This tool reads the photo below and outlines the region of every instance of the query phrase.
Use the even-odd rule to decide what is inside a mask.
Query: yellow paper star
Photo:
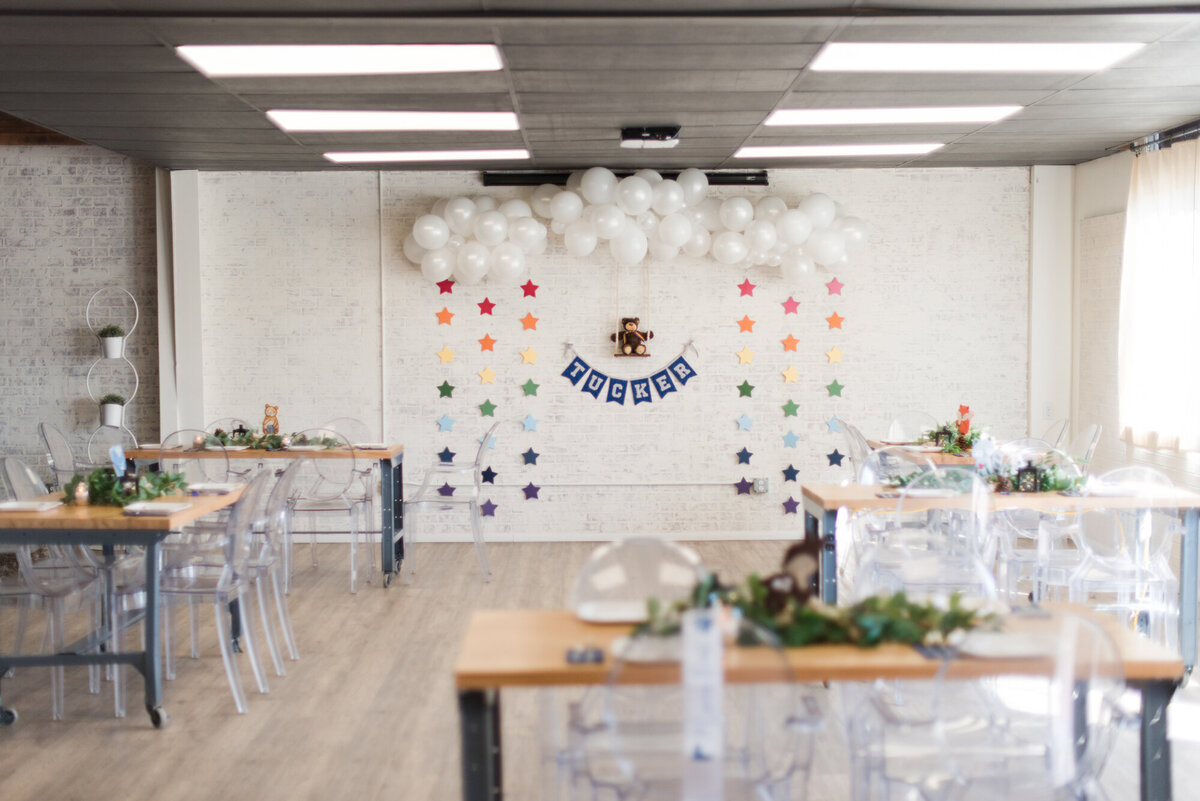
[[[523,325],[523,330],[536,330],[537,325],[539,318],[534,317],[530,312],[525,317],[520,319]]]
[[[450,325],[454,313],[449,311],[447,307],[444,306],[442,310],[436,313],[439,325],[443,324]]]
[[[494,345],[497,340],[491,338],[489,334],[485,334],[485,336],[478,340],[482,351],[494,351]]]
[[[747,347],[744,347],[741,351],[737,352],[738,362],[740,364],[753,364],[754,352]]]
[[[753,327],[756,321],[753,320],[746,315],[742,320],[737,321],[739,328],[739,332],[753,332]]]
[[[830,350],[825,352],[829,363],[841,363],[843,354],[843,352],[836,345]]]
[[[489,366],[478,372],[477,374],[480,378],[482,384],[494,384],[497,373],[493,370]]]
[[[799,371],[792,366],[789,366],[786,370],[781,371],[784,379],[784,383],[798,383]]]
[[[799,340],[789,333],[788,338],[781,340],[785,351],[796,351]]]
[[[522,364],[535,364],[539,354],[530,347],[525,350],[520,352],[522,359]]]
[[[455,351],[444,345],[443,349],[436,354],[439,358],[442,364],[453,362]]]

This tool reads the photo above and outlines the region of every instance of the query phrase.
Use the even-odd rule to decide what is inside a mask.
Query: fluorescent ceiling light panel
[[[782,146],[750,146],[742,147],[734,154],[734,158],[795,158],[852,157],[923,155],[943,147],[943,143],[922,143],[916,144],[816,145]]]
[[[175,48],[178,56],[208,77],[353,75],[496,71],[503,67],[499,49],[494,44],[434,44],[430,45],[186,45]]]
[[[1015,113],[1024,107],[1017,105],[998,106],[867,108],[828,109],[824,108],[794,109],[782,109],[772,112],[765,121],[766,126],[823,126],[846,125],[902,124],[971,123],[985,123],[998,121]]]
[[[336,163],[420,162],[438,162],[524,160],[530,158],[529,150],[517,149],[466,150],[429,151],[341,152],[326,152],[324,158]]]
[[[465,112],[318,110],[269,110],[266,116],[283,131],[313,132],[332,131],[515,131],[520,129],[516,115],[511,112]]]
[[[1133,42],[1079,43],[830,43],[824,46],[810,66],[813,71],[870,72],[1021,72],[1026,73],[1049,72],[1095,72],[1105,69],[1142,48],[1144,44]]]

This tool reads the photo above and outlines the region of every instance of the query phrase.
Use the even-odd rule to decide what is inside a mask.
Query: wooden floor
[[[31,799],[253,799],[260,801],[401,799],[411,801],[456,799],[460,794],[458,718],[450,671],[472,609],[562,607],[575,572],[593,546],[586,544],[490,544],[488,551],[497,579],[481,584],[470,545],[427,545],[416,584],[382,589],[379,579],[349,595],[345,546],[318,545],[319,567],[309,566],[307,546],[298,547],[296,585],[290,600],[302,660],[287,663],[287,677],[271,677],[271,693],[258,695],[245,662],[249,714],[236,715],[219,656],[211,614],[205,614],[201,660],[178,659],[178,679],[165,683],[165,703],[172,720],[166,731],[153,730],[140,705],[140,681],[131,675],[129,717],[114,719],[107,684],[101,695],[88,695],[84,668],[67,671],[67,719],[50,721],[47,669],[26,669],[0,683],[4,704],[19,709],[19,723],[0,732],[0,800]],[[505,781],[508,799],[544,799],[538,731],[544,697],[534,690],[504,694]],[[695,545],[706,562],[727,578],[773,570],[784,546],[780,542],[706,542]],[[840,722],[830,719],[819,745],[810,799],[845,799],[848,788]],[[1137,798],[1136,732],[1123,732],[1103,778],[1113,801]],[[1200,756],[1200,740],[1174,741],[1175,798],[1200,800],[1200,786],[1189,778],[1188,766]],[[1172,716],[1187,721],[1200,707],[1200,692],[1185,689],[1172,706]],[[11,644],[14,613],[0,609],[0,643]],[[830,715],[836,714],[837,692],[816,689]],[[40,623],[29,632],[32,643],[40,638]]]

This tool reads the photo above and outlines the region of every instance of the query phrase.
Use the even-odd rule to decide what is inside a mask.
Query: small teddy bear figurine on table
[[[638,331],[640,320],[636,317],[626,317],[621,319],[621,331],[610,335],[610,340],[618,344],[618,351],[615,356],[649,356],[646,344],[654,335],[652,331]]]
[[[279,423],[277,415],[278,405],[265,404],[264,417],[262,429],[264,435],[280,433]]]

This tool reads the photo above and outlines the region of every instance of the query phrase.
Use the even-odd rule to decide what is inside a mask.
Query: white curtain
[[[1200,248],[1200,142],[1192,140],[1138,156],[1134,162],[1128,203],[1121,288],[1119,328],[1119,413],[1123,440],[1140,447],[1182,450],[1200,450]]]

